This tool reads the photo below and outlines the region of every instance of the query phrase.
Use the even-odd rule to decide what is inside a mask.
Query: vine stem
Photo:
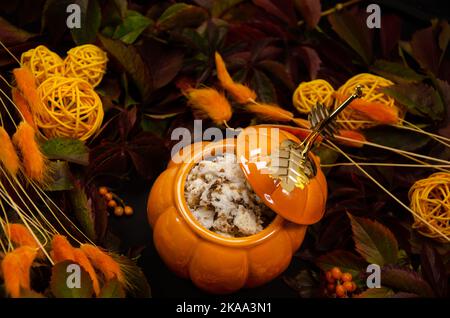
[[[339,11],[348,6],[361,2],[363,0],[351,0],[344,3],[339,3],[335,5],[335,6],[322,12],[320,16],[323,17],[331,14],[337,11]],[[305,21],[304,20],[300,20],[297,24],[297,26],[299,26],[303,25]]]

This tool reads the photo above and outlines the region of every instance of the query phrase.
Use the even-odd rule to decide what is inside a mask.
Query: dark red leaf
[[[267,0],[253,0],[253,3],[267,11],[268,13],[277,17],[287,23],[293,25],[296,21],[294,12],[294,8],[292,0],[279,0],[275,1]]]
[[[321,5],[320,0],[295,0],[295,4],[299,10],[302,14],[303,18],[306,22],[307,26],[312,29],[316,27],[319,22],[321,15]]]
[[[441,255],[431,246],[427,244],[424,244],[422,249],[421,256],[421,266],[422,272],[424,277],[431,286],[438,297],[448,297],[448,279],[446,271]]]
[[[383,57],[389,57],[390,53],[396,48],[400,39],[402,28],[402,22],[401,18],[396,15],[388,14],[382,14],[381,20],[380,37],[380,41],[382,53]]]
[[[419,295],[423,297],[432,297],[434,294],[432,289],[428,283],[417,273],[411,270],[407,269],[400,268],[392,266],[387,266],[382,268],[381,275],[381,279],[383,286],[387,286],[398,290],[402,292],[412,293]]]
[[[301,46],[297,48],[298,55],[299,54],[307,68],[309,72],[310,79],[312,80],[316,79],[319,69],[320,69],[321,61],[319,56],[315,50],[309,47],[303,46]]]
[[[439,60],[440,54],[432,27],[430,27],[418,31],[413,34],[411,42],[412,53],[422,68],[426,69],[432,72],[433,74],[438,75],[439,69]]]

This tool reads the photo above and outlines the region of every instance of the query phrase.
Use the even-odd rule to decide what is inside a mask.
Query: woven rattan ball
[[[425,179],[418,180],[411,188],[409,192],[410,204],[411,209],[415,212],[413,228],[414,228],[423,235],[443,242],[449,242],[450,234],[450,173],[442,172],[438,172]]]
[[[36,79],[38,83],[41,83],[51,76],[58,75],[62,75],[64,71],[64,62],[57,54],[53,52],[43,45],[40,45],[35,48],[29,50],[21,55],[21,64],[28,67],[32,72]]]
[[[381,88],[393,85],[391,81],[382,77],[367,73],[362,73],[351,78],[336,91],[335,108],[339,105],[347,98],[354,93],[356,86],[360,85],[362,89],[362,99],[369,102],[374,102],[381,103],[396,110],[400,118],[404,118],[404,113],[395,103],[394,99],[380,91]],[[378,124],[370,120],[361,113],[348,107],[338,117],[341,126],[350,130],[372,127]]]
[[[311,81],[303,82],[298,86],[293,95],[293,103],[297,110],[301,113],[309,113],[314,106],[319,102],[323,104],[328,107],[333,106],[333,99],[334,89],[327,81],[320,79]]]
[[[57,76],[53,76],[44,81],[38,88],[38,94],[45,108],[44,114],[38,114],[36,117],[36,123],[46,137],[67,137],[85,140],[92,136],[101,126],[104,114],[101,100],[90,84],[82,79],[78,78]]]
[[[85,80],[90,83],[93,87],[97,86],[101,81],[105,72],[107,61],[108,61],[106,52],[105,52],[97,46],[90,44],[74,47],[68,51],[66,59],[64,60],[65,76],[70,77],[77,77]]]

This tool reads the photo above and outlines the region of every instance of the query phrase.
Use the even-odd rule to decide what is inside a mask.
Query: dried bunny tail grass
[[[100,291],[100,287],[97,275],[94,268],[88,258],[82,250],[78,248],[74,248],[70,243],[65,236],[57,234],[53,237],[52,244],[52,255],[53,259],[56,263],[66,261],[70,261],[79,264],[89,275],[92,281],[95,294],[99,295]]]
[[[100,294],[100,287],[97,275],[94,268],[86,254],[79,248],[74,248],[73,251],[75,258],[75,262],[81,266],[88,274],[92,280],[93,286],[94,291],[97,296]]]
[[[220,54],[216,52],[215,54],[215,58],[217,73],[218,78],[221,83],[222,87],[229,92],[238,103],[243,104],[256,100],[256,93],[248,87],[242,84],[234,82],[227,70],[224,62]]]
[[[303,128],[310,129],[311,127],[310,122],[308,120],[300,118],[293,118],[292,121],[298,126]]]
[[[26,122],[22,121],[19,125],[13,137],[14,144],[19,148],[22,157],[23,165],[26,176],[35,181],[41,184],[45,182],[46,178],[46,159],[41,151],[37,142],[35,138],[35,130]]]
[[[28,123],[35,129],[36,129],[36,125],[28,103],[27,101],[17,88],[12,88],[12,99],[14,103],[24,120]]]
[[[357,131],[341,129],[336,137],[339,142],[344,145],[352,147],[356,147],[358,148],[363,147],[364,143],[366,140],[365,136],[361,133]],[[339,137],[343,137],[346,139],[339,139]],[[349,140],[351,139],[352,141]]]
[[[29,229],[22,224],[16,223],[7,223],[5,227],[5,233],[8,238],[14,243],[20,247],[23,246],[28,246],[36,249],[40,248],[32,234],[30,233]]]
[[[221,125],[227,122],[231,118],[232,114],[232,110],[230,104],[223,94],[212,88],[203,88],[199,89],[189,89],[184,92],[189,101],[189,104],[193,110],[197,112],[202,116],[207,117],[214,121],[217,125]]]
[[[23,95],[31,109],[32,113],[44,114],[44,108],[41,100],[39,97],[37,89],[36,80],[34,76],[29,69],[29,68],[24,66],[19,68],[14,69],[13,72],[18,88]]]
[[[103,273],[107,281],[115,278],[124,285],[127,285],[125,278],[122,272],[119,264],[109,255],[98,247],[90,244],[81,244],[80,249],[84,252],[91,262],[93,266]]]
[[[71,245],[65,236],[57,234],[53,237],[52,242],[52,257],[55,263],[61,262],[67,260],[75,262],[76,259],[73,246]]]
[[[265,120],[282,121],[289,121],[293,120],[294,116],[291,112],[287,111],[276,105],[263,104],[257,103],[253,103],[245,106],[247,111],[251,112]]]
[[[9,135],[3,127],[0,127],[0,162],[6,169],[10,175],[15,176],[19,170],[20,164],[18,156]]]
[[[23,246],[15,249],[11,252],[6,253],[1,263],[5,288],[8,295],[14,298],[20,297],[21,289],[30,290],[30,270],[33,262],[37,254],[37,249],[27,246]]]

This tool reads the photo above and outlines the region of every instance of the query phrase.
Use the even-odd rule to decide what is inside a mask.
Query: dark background
[[[151,229],[147,221],[146,210],[146,202],[153,180],[144,183],[137,177],[136,182],[132,182],[129,187],[121,192],[121,196],[131,205],[135,208],[135,214],[130,218],[125,217],[117,218],[111,215],[110,222],[114,233],[122,239],[123,248],[144,246],[143,254],[138,261],[148,280],[152,290],[152,297],[214,297],[199,290],[189,280],[181,279],[171,272],[163,263],[153,245]],[[396,12],[398,7],[402,7],[402,15],[406,20],[410,20],[417,24],[429,25],[431,18],[440,18],[449,19],[450,13],[450,7],[447,1],[431,0],[409,0],[394,1],[394,0],[366,2],[380,4],[382,15],[384,10]],[[232,295],[239,297],[297,297],[297,293],[286,284],[281,276],[271,282],[258,288],[242,290]],[[294,272],[295,268],[291,265],[286,272]],[[410,8],[405,16],[404,3]]]

